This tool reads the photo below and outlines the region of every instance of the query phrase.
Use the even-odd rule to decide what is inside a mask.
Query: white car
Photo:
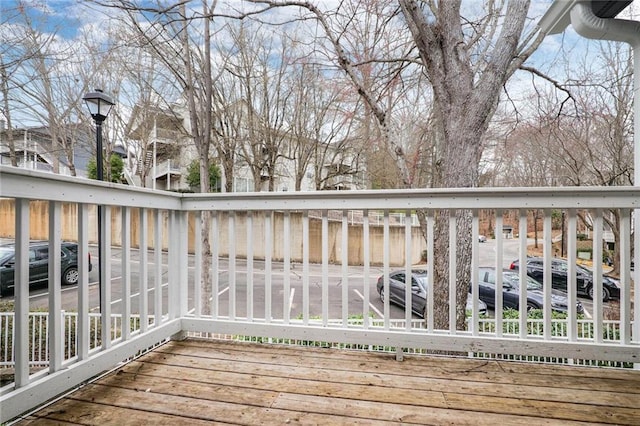
[[[487,240],[486,236],[482,235],[480,235],[478,236],[479,242],[483,243],[481,242],[486,242]]]

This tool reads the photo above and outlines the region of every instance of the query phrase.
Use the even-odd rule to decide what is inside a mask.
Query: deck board
[[[394,355],[324,349],[236,343],[220,341],[188,340],[170,342],[67,396],[59,401],[25,418],[20,424],[287,424],[501,424],[640,424],[640,371],[545,365],[461,358],[406,356],[402,362],[396,361]]]

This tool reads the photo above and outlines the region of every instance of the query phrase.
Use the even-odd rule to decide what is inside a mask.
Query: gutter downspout
[[[575,4],[570,13],[572,25],[578,34],[584,37],[592,39],[616,41],[629,43],[633,49],[634,67],[634,78],[633,82],[634,102],[634,187],[640,187],[640,56],[640,22],[621,19],[605,19],[597,17],[593,12],[590,1]],[[635,290],[634,294],[635,318],[633,329],[626,332],[630,331],[634,341],[640,341],[640,268],[638,264],[640,260],[640,209],[634,209],[634,254],[636,266],[634,273]],[[622,275],[627,273],[630,265],[626,265],[626,271],[622,271]],[[636,368],[640,368],[640,364],[636,364]],[[624,339],[628,338],[620,336]]]

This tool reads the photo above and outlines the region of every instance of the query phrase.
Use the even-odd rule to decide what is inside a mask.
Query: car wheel
[[[62,277],[63,284],[66,285],[70,285],[77,284],[79,276],[79,273],[77,267],[69,267],[64,273]]]
[[[379,292],[380,299],[384,304],[385,300],[384,290],[382,287]]]
[[[605,287],[603,287],[602,292],[602,301],[604,302],[608,301],[610,297],[610,293],[609,290]],[[594,288],[592,284],[588,289],[587,292],[589,297],[593,300],[594,292]]]

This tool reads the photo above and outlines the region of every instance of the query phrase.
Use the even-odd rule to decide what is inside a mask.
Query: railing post
[[[153,216],[154,222],[154,312],[154,326],[157,327],[163,322],[163,311],[162,294],[163,290],[162,273],[163,249],[163,222],[160,209],[156,209]]]
[[[29,384],[29,260],[30,213],[30,204],[28,199],[17,198],[15,202],[15,227],[16,231],[15,248],[15,273],[14,277],[15,285],[14,289],[15,309],[14,325],[15,329],[14,339],[15,351],[14,359],[15,363],[15,387],[19,388]]]
[[[526,209],[519,209],[519,246],[518,250],[519,262],[519,280],[522,284],[527,282],[527,265],[528,221],[528,214]],[[520,314],[519,317],[519,334],[521,339],[527,338],[527,316]],[[519,294],[519,306],[526,306],[527,300],[527,295],[525,291],[521,291]]]
[[[220,224],[219,212],[215,211],[211,213],[211,222],[209,239],[211,246],[211,255],[212,257],[210,274],[211,278],[212,293],[211,314],[213,318],[217,318],[219,314],[219,276],[220,272],[219,261],[219,249],[220,245],[219,240],[220,229],[219,222]]]
[[[272,320],[272,265],[273,237],[273,211],[265,211],[264,222],[264,230],[265,276],[265,321],[269,324]]]
[[[253,242],[253,211],[247,211],[246,218],[246,234],[247,256],[247,279],[246,310],[247,308],[246,316],[249,321],[253,320],[254,312],[254,265]]]
[[[434,244],[435,240],[434,231],[434,214],[432,210],[428,210],[426,213],[427,241],[427,271],[429,277],[434,277],[434,261],[435,257],[434,252]],[[429,285],[427,291],[427,316],[426,320],[428,333],[434,331],[434,285]]]
[[[89,345],[89,332],[90,328],[89,319],[89,312],[90,308],[89,303],[89,256],[88,243],[89,235],[88,205],[84,203],[77,204],[78,216],[78,251],[79,261],[78,302],[78,320],[76,334],[77,349],[76,352],[79,360],[83,360],[88,357]]]
[[[229,281],[228,286],[228,315],[231,320],[235,319],[236,300],[235,302],[236,294],[236,211],[229,211],[227,216],[228,218],[228,259],[229,263],[228,270]],[[265,279],[267,279],[267,275],[265,272]],[[266,293],[264,297],[268,297]]]
[[[479,269],[479,209],[473,209],[472,214],[472,236],[473,240],[472,245],[471,274],[472,311],[471,322],[471,330],[473,335],[476,336],[479,334],[479,311],[478,307],[479,295],[479,283],[478,279]]]
[[[496,219],[495,224],[496,256],[495,265],[495,307],[494,311],[495,319],[496,335],[500,337],[503,335],[503,292],[498,289],[503,289],[503,277],[502,273],[503,265],[503,258],[502,254],[504,245],[503,242],[504,235],[503,228],[503,210],[498,208],[495,212]],[[526,318],[527,316],[527,306],[520,304],[519,307],[520,316]],[[520,292],[526,294],[526,285],[522,285]],[[472,280],[476,280],[476,277],[472,277]]]
[[[551,340],[551,309],[552,279],[552,213],[550,209],[544,209],[544,218],[543,233],[544,237],[543,248],[544,265],[543,280],[543,290],[544,298],[543,300],[544,340]],[[521,267],[526,267],[526,265],[521,265]]]
[[[593,239],[593,269],[592,273],[593,281],[592,285],[593,287],[593,310],[594,332],[594,338],[596,343],[601,343],[603,339],[603,306],[602,293],[603,285],[602,258],[603,230],[603,220],[602,209],[595,209],[595,214],[593,226],[594,230]]]
[[[452,335],[456,333],[456,321],[457,317],[456,306],[457,262],[457,211],[452,208],[449,212],[449,292],[449,331]],[[431,282],[435,284],[435,280],[431,276]]]
[[[341,231],[341,271],[342,275],[341,282],[342,292],[341,296],[342,302],[342,317],[343,327],[348,327],[349,305],[348,301],[349,289],[349,254],[348,245],[349,241],[348,230],[349,225],[347,216],[348,210],[343,210],[342,214]]]
[[[412,230],[410,218],[411,211],[406,209],[404,221],[404,241],[405,245],[404,249],[405,253],[405,260],[404,265],[406,281],[406,288],[411,290],[413,277],[412,268],[411,250],[412,236]],[[411,330],[412,309],[405,309],[405,330]],[[410,290],[405,292],[405,306],[412,306],[413,300],[413,292]],[[345,276],[346,272],[344,272]]]
[[[291,235],[290,212],[285,210],[283,218],[283,239],[284,243],[283,250],[283,255],[284,259],[283,268],[284,277],[283,282],[283,320],[286,325],[290,322],[290,316],[291,304],[290,295],[291,291],[290,284],[291,260]],[[247,300],[249,300],[249,294],[247,294]]]
[[[179,248],[180,246],[179,256],[177,260],[179,264],[179,277],[178,284],[180,305],[179,314],[180,318],[186,316],[188,312],[188,289],[189,251],[188,241],[189,229],[189,214],[186,210],[179,213]]]
[[[177,280],[179,264],[178,257],[178,253],[180,250],[180,238],[177,223],[178,222],[177,213],[175,210],[169,210],[169,233],[168,256],[168,308],[169,320],[175,319],[178,315],[180,306],[179,295],[177,287]]]
[[[202,218],[203,212],[197,210],[194,215],[194,277],[193,281],[194,291],[194,312],[196,317],[200,317],[202,313],[202,286],[201,282],[202,278],[202,264],[203,266],[202,257],[203,253],[202,246]]]
[[[49,204],[49,218],[48,275],[49,327],[48,331],[49,345],[49,371],[53,373],[61,368],[64,352],[63,344],[64,340],[64,331],[60,314],[61,310],[61,237],[62,233],[60,220],[61,216],[61,202],[50,201]]]
[[[304,326],[308,325],[309,319],[309,288],[310,284],[309,269],[309,247],[310,243],[309,238],[309,211],[304,209],[302,220],[302,236],[303,258],[303,277],[302,281],[303,285],[303,306],[302,313]]]
[[[370,229],[369,210],[363,210],[363,259],[364,263],[363,276],[363,306],[364,328],[368,329],[370,325],[369,311],[370,295]]]
[[[139,249],[139,294],[140,332],[145,333],[148,328],[148,312],[149,308],[148,299],[148,228],[147,208],[139,208],[139,228],[140,232]]]
[[[389,282],[390,266],[390,247],[389,240],[390,242],[389,231],[389,210],[385,209],[383,219],[383,280],[384,302],[383,308],[384,318],[384,329],[388,330],[390,326],[390,286]]]
[[[576,257],[577,249],[577,218],[575,209],[569,209],[568,213],[567,234],[568,232],[567,244],[567,253],[568,269],[567,286],[568,308],[568,335],[569,341],[576,341],[577,336],[577,286],[576,265],[577,261]]]
[[[127,206],[121,206],[121,243],[122,261],[121,265],[122,271],[122,288],[123,292],[121,306],[122,304],[122,330],[121,332],[122,340],[129,340],[131,332],[131,269],[130,265],[131,261],[130,210]],[[141,293],[139,297],[144,297]]]
[[[329,313],[329,303],[328,284],[329,240],[328,211],[323,209],[322,214],[322,254],[322,322],[323,326],[327,326]]]
[[[631,329],[631,290],[630,257],[631,213],[630,209],[621,209],[620,218],[620,282],[622,287],[620,290],[620,338],[622,343],[627,344],[631,343],[632,330]],[[640,239],[640,233],[636,233],[636,239]],[[636,311],[640,310],[639,305],[636,305]]]
[[[112,332],[111,319],[111,206],[106,205],[102,205],[98,213],[102,218],[99,231],[102,236],[100,244],[102,257],[99,261],[103,267],[100,272],[101,276],[100,281],[101,324],[102,350],[110,349],[112,339],[111,330]]]

